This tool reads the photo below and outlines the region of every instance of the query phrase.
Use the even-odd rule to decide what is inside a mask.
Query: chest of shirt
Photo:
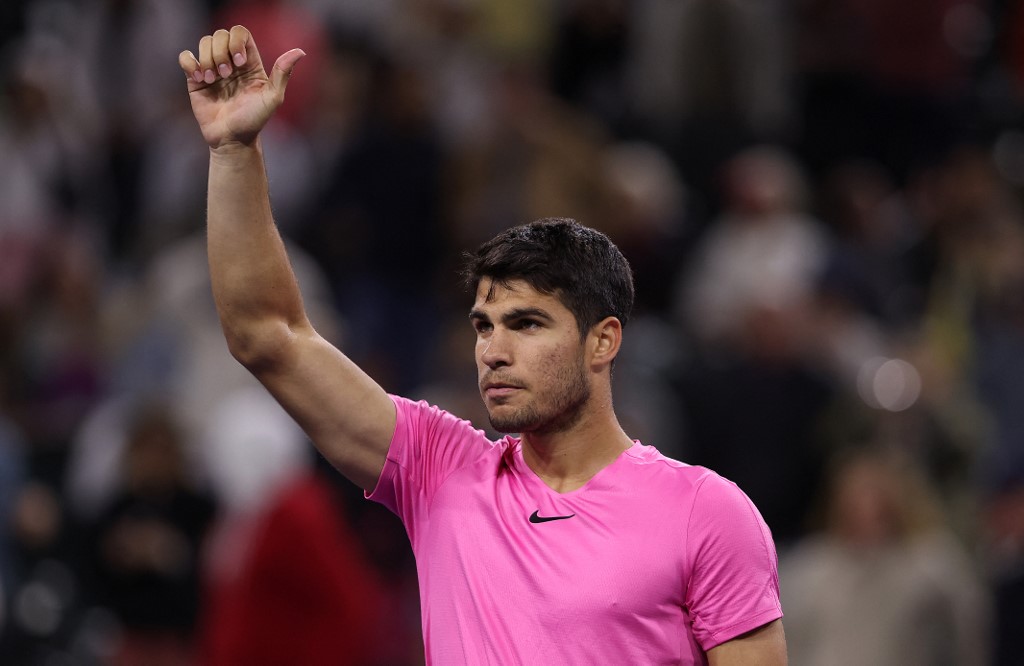
[[[544,613],[556,618],[585,619],[590,614],[607,618],[608,614],[639,617],[680,613],[685,591],[685,542],[684,507],[674,507],[644,489],[613,483],[590,484],[573,493],[555,494],[530,472],[504,467],[461,470],[440,487],[430,503],[429,518],[415,545],[425,585],[463,589],[475,598],[504,603],[543,603]]]

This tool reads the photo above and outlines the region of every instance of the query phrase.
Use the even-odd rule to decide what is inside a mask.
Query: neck
[[[555,491],[561,493],[573,491],[581,487],[600,471],[616,460],[622,452],[631,447],[633,442],[621,427],[609,405],[607,409],[601,409],[584,416],[573,426],[567,430],[551,433],[526,432],[522,436],[523,459],[533,472]]]

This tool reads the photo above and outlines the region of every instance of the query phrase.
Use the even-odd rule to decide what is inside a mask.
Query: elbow
[[[284,363],[290,354],[297,335],[283,320],[242,327],[232,327],[225,324],[223,328],[229,352],[237,361],[251,372],[255,373]]]

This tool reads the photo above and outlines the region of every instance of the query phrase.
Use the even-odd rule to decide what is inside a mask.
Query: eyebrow
[[[554,321],[549,313],[541,308],[530,307],[512,309],[502,315],[501,321],[506,324],[513,321],[525,318],[533,318],[542,319],[546,321]],[[479,321],[490,322],[490,318],[486,313],[481,310],[473,308],[469,313],[469,319],[472,321]]]

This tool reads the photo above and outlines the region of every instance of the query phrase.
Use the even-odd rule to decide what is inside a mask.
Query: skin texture
[[[395,407],[382,388],[315,331],[307,320],[300,293],[280,236],[273,221],[259,133],[283,99],[288,77],[303,53],[296,48],[280,56],[268,75],[249,31],[238,25],[229,31],[221,30],[200,40],[198,56],[185,50],[178,59],[186,76],[192,109],[211,152],[208,192],[208,254],[214,298],[231,353],[259,379],[308,434],[326,458],[348,478],[368,491],[374,487],[382,469],[395,424]]]
[[[592,396],[583,359],[583,346],[565,323],[574,324],[566,309],[553,297],[540,295],[524,284],[517,284],[516,289],[497,288],[489,300],[486,280],[478,295],[471,316],[477,335],[476,354],[480,392],[494,428],[500,432],[515,433],[527,432],[548,433],[570,431],[579,422],[583,408]]]
[[[708,652],[709,666],[785,666],[788,662],[785,637],[782,620],[776,620],[753,631],[719,645]]]
[[[616,419],[612,406],[610,369],[621,343],[621,323],[611,316],[591,328],[581,342],[577,323],[571,312],[554,296],[538,292],[521,280],[513,280],[506,286],[483,279],[480,284],[470,318],[477,333],[475,353],[481,394],[492,422],[500,429],[521,434],[525,462],[553,489],[561,493],[577,489],[633,444]]]
[[[310,324],[280,236],[273,221],[259,133],[282,102],[289,77],[304,52],[295,48],[280,56],[268,73],[248,29],[238,26],[201,38],[197,54],[184,50],[179,56],[195,117],[211,152],[208,193],[208,255],[214,297],[230,352],[259,379],[308,434],[320,451],[341,473],[366,490],[373,490],[382,471],[396,420],[395,407],[381,386],[317,333]],[[481,393],[492,421],[503,429],[522,432],[524,460],[543,481],[559,493],[578,489],[632,444],[615,417],[611,393],[611,365],[621,346],[622,326],[618,319],[609,316],[587,331],[581,342],[575,318],[555,296],[540,293],[518,280],[505,287],[483,280],[470,316],[477,333],[476,357]],[[711,664],[785,664],[785,642],[779,621],[711,650]]]

